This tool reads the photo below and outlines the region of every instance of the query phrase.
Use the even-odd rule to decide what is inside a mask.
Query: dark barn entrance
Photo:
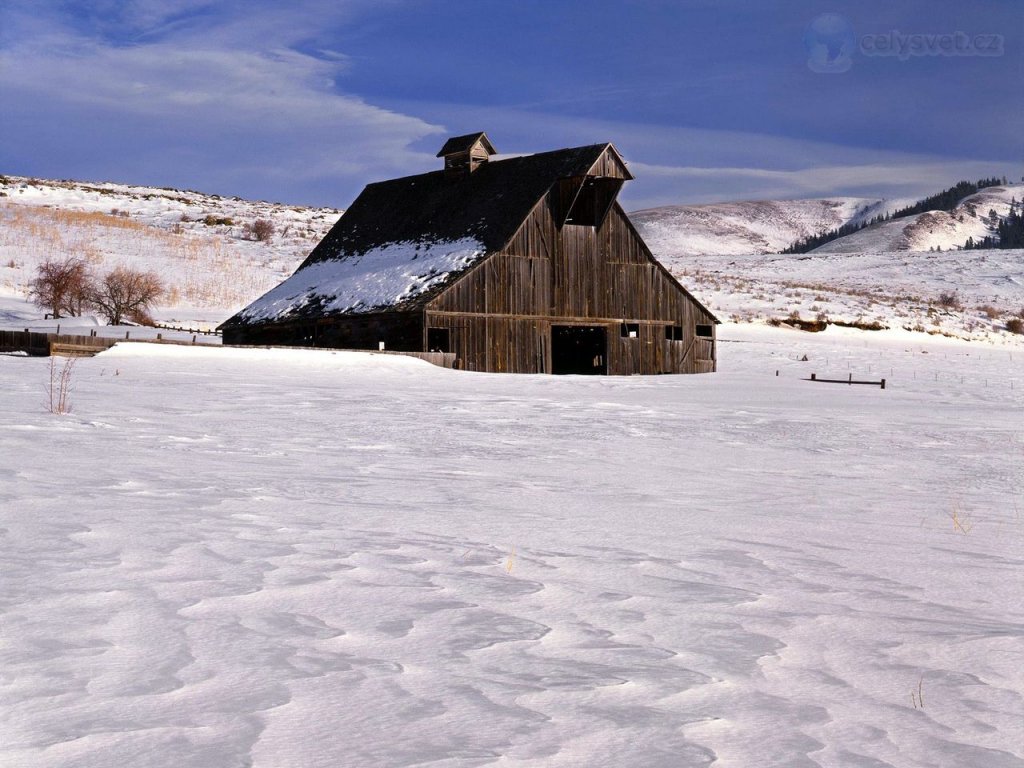
[[[553,325],[551,329],[552,345],[552,374],[592,374],[603,375],[607,373],[607,344],[606,329],[602,326],[565,326]]]

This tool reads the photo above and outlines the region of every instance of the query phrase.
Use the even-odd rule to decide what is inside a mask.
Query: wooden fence
[[[0,352],[24,352],[32,356],[49,356],[55,347],[58,354],[78,354],[83,355],[94,354],[109,348],[119,341],[115,338],[107,338],[89,335],[76,335],[22,331],[0,330]]]

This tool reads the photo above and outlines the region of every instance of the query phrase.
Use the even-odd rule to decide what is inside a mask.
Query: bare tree
[[[152,272],[137,270],[122,266],[111,271],[98,282],[90,297],[92,305],[104,314],[112,325],[119,325],[125,318],[144,323],[152,322],[149,313],[153,305],[165,291],[159,276]]]
[[[263,242],[267,242],[272,238],[275,233],[275,227],[272,221],[265,219],[256,219],[251,226],[252,233],[256,240]]]
[[[94,281],[84,260],[72,257],[61,260],[47,260],[38,266],[35,277],[29,282],[30,295],[34,303],[41,308],[50,310],[54,318],[80,315],[89,305],[89,300],[94,288]]]

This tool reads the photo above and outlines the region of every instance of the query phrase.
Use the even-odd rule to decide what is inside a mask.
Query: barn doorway
[[[603,375],[607,373],[607,337],[606,328],[602,326],[566,326],[552,325],[551,330],[552,374],[582,374]]]

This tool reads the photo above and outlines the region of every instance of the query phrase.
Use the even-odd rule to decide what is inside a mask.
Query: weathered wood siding
[[[714,317],[704,310],[652,256],[619,205],[614,203],[600,228],[574,225],[556,226],[563,193],[556,184],[551,193],[536,207],[502,253],[495,254],[471,270],[427,305],[425,327],[450,328],[450,346],[461,366],[471,370],[519,372],[547,372],[551,371],[550,328],[552,324],[600,325],[606,327],[609,374],[697,373],[715,371]],[[696,325],[711,326],[711,338],[696,336]],[[635,338],[623,335],[623,323],[639,327]],[[680,326],[681,338],[675,340],[665,327]]]

